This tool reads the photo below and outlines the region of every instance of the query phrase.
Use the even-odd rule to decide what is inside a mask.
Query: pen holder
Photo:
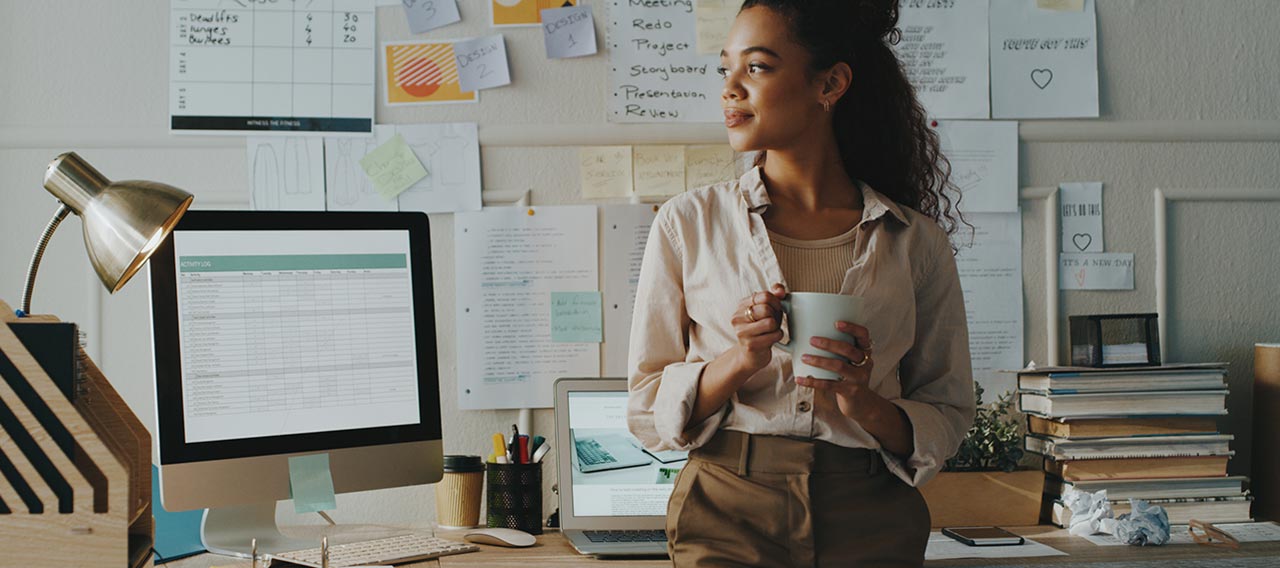
[[[487,502],[487,527],[518,529],[535,535],[542,534],[542,471],[540,462],[529,464],[487,464],[486,476],[487,482],[486,496]]]

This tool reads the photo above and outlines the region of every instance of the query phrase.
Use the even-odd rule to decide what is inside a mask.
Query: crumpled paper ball
[[[1070,534],[1077,536],[1086,536],[1101,532],[1111,534],[1115,523],[1114,514],[1106,495],[1106,491],[1089,492],[1072,489],[1067,489],[1062,496],[1063,503],[1072,511],[1068,529]]]
[[[1143,500],[1135,499],[1130,499],[1131,512],[1120,516],[1117,520],[1114,535],[1121,541],[1131,545],[1141,546],[1166,544],[1171,539],[1170,526],[1167,514],[1163,507],[1152,505]]]

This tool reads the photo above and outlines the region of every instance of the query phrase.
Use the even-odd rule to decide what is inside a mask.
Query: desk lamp
[[[30,301],[39,264],[52,234],[69,213],[74,213],[82,218],[84,238],[90,261],[103,284],[112,294],[122,288],[164,240],[193,201],[193,196],[183,190],[156,182],[131,180],[112,182],[72,151],[59,156],[48,165],[43,186],[59,200],[60,206],[42,234],[32,257],[18,314],[22,318],[30,313]]]

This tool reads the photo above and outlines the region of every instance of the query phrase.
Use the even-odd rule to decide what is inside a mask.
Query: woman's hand
[[[828,396],[834,395],[841,413],[856,420],[866,415],[866,394],[874,394],[868,387],[869,378],[874,367],[872,356],[872,342],[869,331],[866,327],[848,322],[836,322],[836,329],[855,338],[855,343],[823,337],[812,337],[811,343],[814,347],[839,355],[845,359],[806,355],[801,359],[805,364],[835,372],[840,376],[841,380],[825,380],[808,377],[796,377],[797,384],[811,388]]]
[[[781,329],[782,309],[780,301],[786,296],[786,291],[781,284],[774,284],[769,291],[757,292],[741,300],[736,308],[731,322],[737,338],[737,345],[735,346],[737,367],[746,376],[750,376],[771,363],[773,345],[781,340],[783,336]]]

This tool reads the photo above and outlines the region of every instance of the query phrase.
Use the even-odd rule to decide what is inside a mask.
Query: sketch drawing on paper
[[[400,209],[404,211],[419,211],[430,213],[472,211],[481,209],[481,189],[478,132],[475,123],[444,123],[440,124],[398,125],[395,129],[429,173],[427,177],[416,183],[399,197]]]
[[[359,163],[361,158],[377,147],[377,141],[373,138],[327,138],[326,143],[326,152],[328,161],[327,192],[331,208],[344,209],[354,208],[370,199],[382,200],[375,190],[370,179],[363,173]]]
[[[247,145],[251,186],[251,205],[254,210],[324,210],[324,164],[323,143],[321,139],[297,137],[277,138],[257,137],[248,139]]]

